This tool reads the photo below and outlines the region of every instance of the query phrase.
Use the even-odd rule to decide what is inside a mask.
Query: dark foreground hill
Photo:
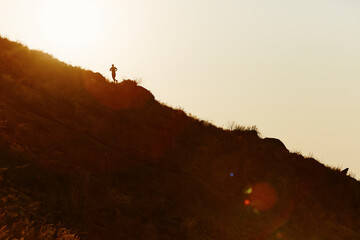
[[[170,108],[157,102],[149,91],[128,80],[116,85],[110,83],[100,74],[67,65],[42,52],[30,50],[19,44],[0,38],[0,239],[130,239],[268,239],[321,240],[360,239],[360,183],[338,170],[330,169],[313,159],[289,152],[279,139],[261,139],[255,130],[238,128],[231,131],[218,128],[206,122],[187,116],[183,111]]]

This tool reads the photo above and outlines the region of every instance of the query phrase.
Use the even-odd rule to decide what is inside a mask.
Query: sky
[[[151,91],[160,102],[185,111],[217,126],[227,128],[232,122],[245,126],[257,126],[261,136],[279,138],[290,150],[316,159],[327,166],[349,168],[352,175],[360,180],[360,3],[356,0],[144,0],[0,0],[0,35],[22,43],[32,48],[47,52],[67,63],[98,72],[111,79],[110,67],[113,63],[118,69],[118,79],[141,79],[142,85]]]

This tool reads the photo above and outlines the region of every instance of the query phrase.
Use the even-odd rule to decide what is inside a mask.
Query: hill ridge
[[[290,152],[280,140],[271,138],[260,138],[256,130],[243,128],[239,126],[232,130],[221,129],[207,122],[189,116],[181,110],[173,109],[158,102],[151,92],[129,79],[115,85],[108,81],[101,74],[68,65],[47,54],[29,49],[22,45],[0,37],[0,186],[0,212],[4,217],[0,218],[0,235],[11,238],[40,239],[70,239],[140,239],[353,239],[360,239],[360,187],[359,182],[335,169],[328,168],[314,159]]]

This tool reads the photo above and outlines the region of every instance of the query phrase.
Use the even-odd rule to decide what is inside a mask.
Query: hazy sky
[[[356,0],[159,0],[7,0],[0,0],[0,34],[13,40],[17,40],[33,48],[43,50],[66,62],[99,72],[111,79],[109,69],[112,63],[119,69],[118,76],[125,78],[142,78],[144,87],[152,91],[157,99],[173,107],[181,107],[187,112],[209,121],[220,127],[227,127],[229,121],[248,126],[256,125],[264,137],[280,138],[290,150],[300,152],[306,156],[310,155],[326,165],[343,168],[347,167],[360,179],[360,2]]]

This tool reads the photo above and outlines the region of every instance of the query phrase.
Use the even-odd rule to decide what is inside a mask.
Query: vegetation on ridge
[[[268,138],[261,139],[254,128],[246,129],[234,125],[232,130],[221,129],[157,102],[152,94],[132,81],[125,81],[118,85],[108,82],[102,75],[65,64],[42,52],[30,50],[22,45],[0,38],[0,215],[0,239],[116,239],[328,239],[360,239],[360,185],[356,180],[338,171],[326,167],[314,159],[289,152],[280,140]]]

